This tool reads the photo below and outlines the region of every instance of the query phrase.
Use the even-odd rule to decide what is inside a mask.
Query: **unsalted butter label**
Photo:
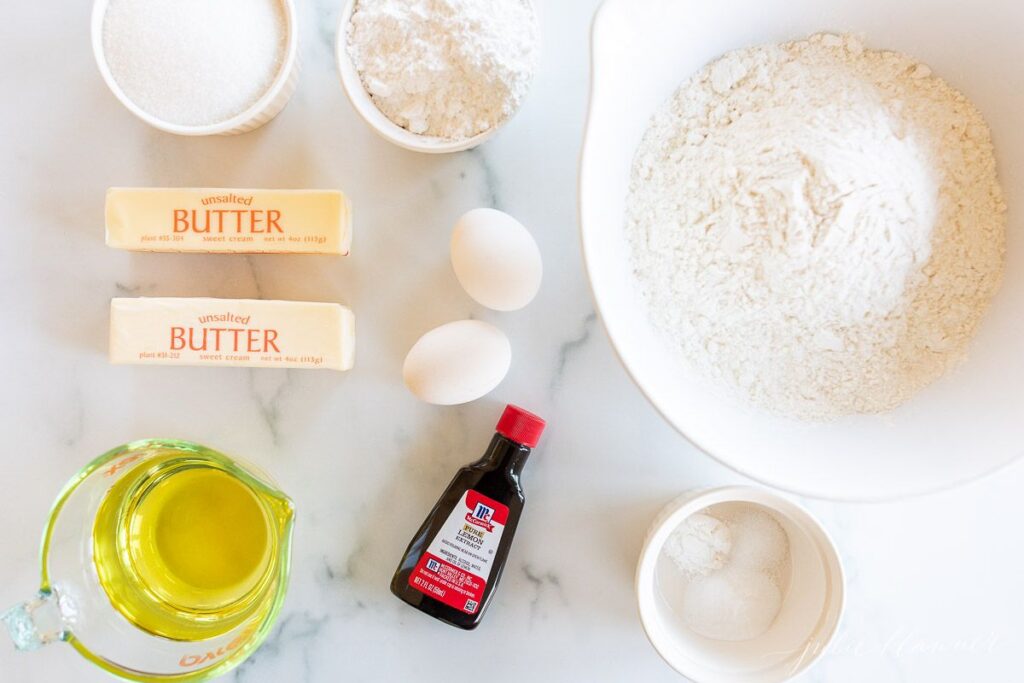
[[[111,247],[139,251],[217,253],[280,253],[348,255],[351,243],[351,208],[342,192],[327,190],[179,189],[157,188],[110,188],[106,198],[106,243]]]
[[[349,309],[338,304],[324,303],[196,298],[116,298],[111,301],[110,341],[110,361],[118,364],[203,365],[258,367],[349,369],[353,366],[355,341],[354,316]]]

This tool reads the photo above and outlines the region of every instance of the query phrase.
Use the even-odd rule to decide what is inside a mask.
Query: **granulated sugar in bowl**
[[[248,131],[270,121],[285,105],[296,87],[296,44],[293,0],[99,0],[94,4],[92,34],[98,66],[109,87],[130,111],[157,128],[184,135],[230,134]]]

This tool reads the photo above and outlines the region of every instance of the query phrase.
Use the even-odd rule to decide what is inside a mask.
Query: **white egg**
[[[438,405],[456,405],[475,400],[489,393],[504,379],[511,365],[511,345],[506,335],[496,327],[482,321],[466,320],[445,324],[423,335],[410,350],[405,360],[403,371],[404,382],[414,395],[426,402]]]
[[[480,304],[496,311],[512,311],[522,309],[534,299],[541,285],[543,267],[540,251],[533,237],[523,225],[506,213],[492,209],[483,208],[470,211],[461,217],[454,227],[451,244],[451,260],[457,279],[469,295]]]

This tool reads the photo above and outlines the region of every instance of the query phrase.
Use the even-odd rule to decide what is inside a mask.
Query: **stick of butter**
[[[109,357],[113,364],[139,364],[298,368],[348,370],[353,366],[355,341],[354,316],[351,310],[338,304],[301,302],[199,298],[114,298],[111,302]]]
[[[108,246],[135,251],[211,253],[274,253],[348,255],[351,243],[351,207],[343,192],[327,190],[182,189],[140,188],[109,188],[106,197],[106,242]]]

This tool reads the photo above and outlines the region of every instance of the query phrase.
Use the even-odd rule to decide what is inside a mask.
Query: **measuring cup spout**
[[[56,588],[41,591],[32,599],[24,603],[17,605],[0,615],[0,619],[6,626],[16,648],[21,651],[30,651],[38,649],[50,643],[64,640],[70,635],[69,624],[73,619],[75,611],[71,601],[61,594]]]

